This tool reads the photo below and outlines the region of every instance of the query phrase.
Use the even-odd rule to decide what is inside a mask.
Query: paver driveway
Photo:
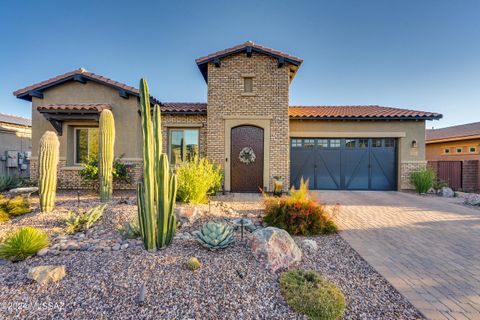
[[[332,204],[338,201],[343,207],[338,217],[341,236],[367,261],[429,319],[480,319],[480,210],[453,203],[449,199],[426,197],[398,192],[357,192],[320,191],[319,195],[324,202]]]

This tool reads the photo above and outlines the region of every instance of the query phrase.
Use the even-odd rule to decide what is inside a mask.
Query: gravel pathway
[[[103,250],[81,251],[61,250],[57,253],[28,259],[22,262],[0,265],[0,318],[74,319],[131,319],[135,318],[178,319],[306,319],[289,309],[280,295],[278,277],[269,273],[254,258],[247,246],[240,241],[240,234],[237,230],[235,245],[222,251],[212,252],[203,249],[188,235],[206,220],[214,218],[221,219],[245,215],[256,221],[261,214],[262,204],[258,201],[239,201],[235,198],[220,197],[210,205],[198,206],[203,213],[198,220],[180,229],[180,234],[171,246],[155,253],[149,253],[136,244],[121,251]],[[318,250],[314,252],[304,249],[305,256],[300,268],[317,271],[338,285],[347,297],[347,309],[343,319],[420,319],[420,315],[407,301],[372,268],[338,235],[312,237],[317,242]],[[58,195],[64,209],[47,214],[34,213],[4,224],[0,224],[0,237],[13,228],[22,225],[32,225],[42,228],[56,239],[62,239],[64,235],[54,236],[62,233],[63,218],[68,208],[76,208],[76,193],[66,193]],[[86,234],[86,238],[95,236],[102,237],[118,238],[117,227],[135,216],[134,196],[126,194],[116,198],[92,232]],[[66,265],[67,276],[58,283],[43,288],[26,278],[28,267],[47,264]],[[193,272],[186,269],[184,263],[191,255],[196,257],[202,262],[202,268]],[[137,301],[139,290],[143,283],[146,287],[144,304],[140,305]],[[95,205],[95,196],[81,200],[81,205],[85,208]],[[295,240],[301,245],[303,238],[299,237]],[[37,199],[32,199],[33,206],[37,206]]]

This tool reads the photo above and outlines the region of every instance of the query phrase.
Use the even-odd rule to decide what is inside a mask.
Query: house
[[[469,191],[475,191],[480,189],[480,170],[479,166],[480,158],[480,122],[466,124],[437,129],[426,130],[426,158],[430,167],[434,168],[437,173],[438,180],[447,182],[451,188]]]
[[[30,119],[18,116],[0,113],[0,175],[28,176],[28,165],[31,149],[31,123]]]
[[[240,45],[204,56],[195,61],[207,85],[208,98],[206,103],[168,103],[151,96],[151,102],[161,105],[164,149],[173,165],[196,155],[204,156],[221,165],[224,170],[224,187],[226,191],[243,192],[256,192],[261,188],[272,191],[273,177],[280,177],[286,187],[298,185],[301,178],[309,179],[311,189],[394,190],[410,188],[409,176],[412,171],[425,167],[425,121],[442,118],[438,113],[377,106],[289,106],[289,87],[303,62],[300,58],[247,41]],[[123,155],[123,161],[133,165],[135,178],[140,178],[142,159],[140,121],[138,110],[138,89],[82,69],[78,69],[13,92],[16,97],[32,102],[33,139],[32,178],[37,176],[38,141],[45,130],[55,130],[61,138],[59,186],[80,187],[78,172],[81,163],[89,157],[96,155],[97,124],[100,111],[111,108],[116,120],[116,155]],[[116,188],[131,188],[131,185],[117,185]]]

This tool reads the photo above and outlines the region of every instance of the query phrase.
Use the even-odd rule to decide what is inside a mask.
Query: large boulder
[[[465,203],[470,205],[479,206],[480,206],[480,194],[469,194],[465,199]]]
[[[443,187],[438,191],[438,195],[443,197],[447,197],[449,198],[454,197],[454,192],[451,188],[447,187]]]
[[[63,265],[58,266],[52,265],[46,265],[44,266],[38,266],[29,268],[27,278],[31,279],[35,281],[41,285],[47,284],[51,282],[55,282],[59,281],[65,277],[66,273],[65,266]]]
[[[293,239],[285,230],[272,227],[266,227],[268,228],[259,229],[254,232],[250,243],[252,252],[257,259],[265,264],[270,271],[274,272],[281,270],[287,269],[301,261],[302,257],[302,252]]]

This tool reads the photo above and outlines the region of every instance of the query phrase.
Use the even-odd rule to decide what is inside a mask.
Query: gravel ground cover
[[[141,318],[164,319],[306,319],[289,309],[280,294],[277,275],[271,274],[254,258],[247,244],[249,232],[244,242],[240,241],[240,231],[236,231],[236,244],[219,252],[211,252],[200,247],[189,233],[209,219],[231,219],[240,216],[249,216],[259,227],[262,205],[258,200],[246,201],[227,196],[216,198],[208,205],[196,206],[200,213],[195,221],[183,225],[171,246],[155,253],[146,252],[139,241],[122,242],[116,227],[136,216],[134,193],[117,194],[104,215],[90,231],[72,236],[63,235],[64,218],[69,210],[87,209],[98,203],[96,195],[81,195],[79,203],[76,192],[61,192],[57,198],[57,211],[42,215],[38,211],[38,198],[32,197],[34,212],[9,222],[0,224],[0,238],[16,227],[23,225],[35,226],[49,233],[52,239],[52,246],[58,244],[57,248],[41,257],[34,257],[18,263],[0,262],[0,318],[65,319],[132,319]],[[423,317],[398,292],[371,267],[338,235],[308,238],[317,241],[318,250],[311,250],[303,246],[301,237],[294,238],[304,250],[304,259],[299,267],[308,270],[315,270],[338,285],[346,296],[347,308],[343,319],[418,319]],[[28,267],[49,264],[66,265],[67,275],[61,282],[42,287],[26,278]],[[191,271],[184,266],[190,256],[196,256],[202,263],[202,269]],[[145,284],[145,299],[142,305],[137,301],[141,285]],[[123,244],[129,244],[122,249],[116,249]]]

